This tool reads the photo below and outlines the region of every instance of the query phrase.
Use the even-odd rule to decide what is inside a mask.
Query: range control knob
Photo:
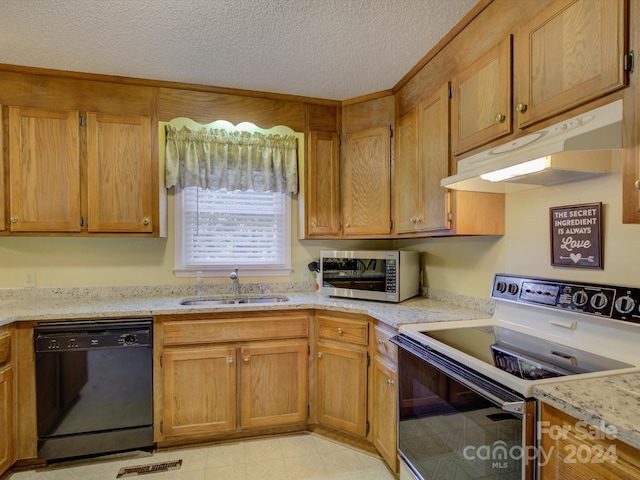
[[[129,334],[124,337],[124,344],[127,345],[132,345],[136,343],[136,337],[133,335]]]
[[[584,290],[580,290],[576,292],[575,292],[572,297],[573,303],[577,306],[583,306],[587,303],[588,299],[588,296]]]
[[[590,302],[593,307],[598,310],[602,309],[607,305],[608,301],[608,300],[605,294],[601,292],[599,292],[592,296],[592,297]]]
[[[505,292],[507,288],[507,284],[504,282],[500,281],[496,283],[496,287],[495,287],[498,292],[503,293]]]
[[[615,307],[618,312],[625,314],[630,312],[635,308],[636,303],[629,295],[625,295],[618,298],[615,302]]]
[[[513,295],[517,294],[519,289],[518,285],[515,283],[510,283],[508,286],[508,292]]]

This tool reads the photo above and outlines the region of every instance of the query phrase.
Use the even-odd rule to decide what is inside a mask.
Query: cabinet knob
[[[350,228],[350,224],[348,223],[346,224],[345,225],[346,228]]]
[[[322,352],[318,352],[317,356],[319,357],[317,358],[322,358]]]
[[[506,118],[506,116],[504,114],[498,113],[495,117],[496,122],[503,122]]]
[[[233,357],[227,357],[227,362],[228,364],[232,364],[233,362]]]
[[[316,226],[316,222],[312,222],[311,225],[311,227],[315,228]]]
[[[143,220],[143,224],[145,225],[149,225],[150,221],[148,218],[144,218]]]
[[[342,335],[344,331],[342,327],[338,327],[337,329],[337,333],[341,335]]]
[[[248,355],[244,355],[243,358],[244,362],[249,362],[250,358],[250,356]]]
[[[10,218],[10,221],[13,223],[17,223],[18,221],[18,217],[14,216]]]
[[[638,181],[637,179],[634,185],[635,185],[635,188],[640,190],[640,179]],[[13,222],[13,219],[12,220]]]
[[[418,216],[418,217],[415,218],[416,223],[422,223],[422,218]]]
[[[394,386],[395,382],[393,380],[389,379],[387,379],[387,383],[389,387],[390,387]]]
[[[378,343],[381,347],[384,343],[384,340],[380,339],[379,338]]]
[[[515,108],[517,112],[523,113],[526,112],[527,108],[527,105],[522,103],[518,103]]]

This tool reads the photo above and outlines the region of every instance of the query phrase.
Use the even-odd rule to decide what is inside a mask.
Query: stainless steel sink
[[[240,299],[237,303],[243,304],[250,303],[263,304],[274,303],[285,302],[289,300],[289,298],[285,296],[262,296],[258,297],[251,297]]]
[[[264,295],[253,297],[249,296],[235,297],[201,297],[187,298],[180,301],[180,305],[195,306],[231,305],[236,304],[265,304],[285,302],[289,300],[289,297],[278,295]]]

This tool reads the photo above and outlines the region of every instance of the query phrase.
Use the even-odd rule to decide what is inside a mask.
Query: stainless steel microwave
[[[399,302],[420,294],[420,269],[419,252],[399,250],[391,251],[361,250],[359,251],[321,251],[320,258],[320,285],[319,292],[323,295],[390,302]]]

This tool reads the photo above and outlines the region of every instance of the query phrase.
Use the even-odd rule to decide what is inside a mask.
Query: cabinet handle
[[[527,108],[527,105],[522,103],[518,103],[515,108],[517,112],[523,113],[526,112]]]
[[[316,226],[316,222],[312,222],[311,225],[311,227],[315,228]]]
[[[394,386],[395,382],[393,380],[389,379],[387,379],[387,383],[389,387],[390,387]]]
[[[381,347],[384,343],[384,340],[380,339],[379,338],[378,343]]]
[[[350,224],[348,223],[346,224],[345,225],[346,228],[350,228]]]
[[[317,356],[319,357],[317,358],[322,358],[322,352],[318,352]]]
[[[417,222],[415,223],[422,223],[422,218],[420,217],[416,217],[415,221]]]
[[[11,217],[10,221],[13,223],[17,223],[18,221],[18,217],[14,216],[15,217]]]
[[[149,225],[150,221],[148,218],[144,218],[143,220],[143,224],[145,225]]]
[[[250,358],[250,356],[248,355],[244,355],[243,358],[244,362],[249,362]]]
[[[344,334],[342,333],[344,332],[342,327],[338,327],[337,329],[337,333],[340,335]]]
[[[635,188],[640,190],[640,179],[638,181],[637,179],[634,185],[635,185]],[[12,220],[13,222],[13,219]]]
[[[228,364],[232,364],[233,362],[233,357],[227,357],[227,362]]]
[[[504,114],[498,113],[495,117],[496,122],[500,122],[499,123],[503,122],[506,118],[506,116]]]

